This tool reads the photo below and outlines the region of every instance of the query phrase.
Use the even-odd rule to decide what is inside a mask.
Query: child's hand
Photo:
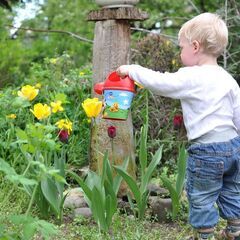
[[[129,65],[123,65],[119,67],[116,71],[118,75],[122,78],[128,75],[129,75]]]

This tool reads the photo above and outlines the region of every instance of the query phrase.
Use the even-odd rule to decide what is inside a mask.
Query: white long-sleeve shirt
[[[136,65],[129,65],[129,74],[130,78],[144,86],[156,94],[159,95],[176,99],[180,99],[183,114],[184,122],[187,132],[188,140],[194,140],[212,131],[221,132],[225,132],[229,130],[234,129],[240,133],[240,90],[238,84],[230,74],[221,67],[216,65],[209,65],[186,67],[180,68],[176,73],[161,73]]]

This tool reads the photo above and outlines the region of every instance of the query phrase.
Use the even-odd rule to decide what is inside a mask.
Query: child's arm
[[[174,98],[179,99],[183,98],[188,95],[189,95],[192,88],[191,84],[191,80],[189,80],[189,76],[190,72],[188,68],[181,69],[175,73],[163,73],[151,70],[138,65],[121,65],[116,71],[120,77],[124,77],[127,75],[135,81],[141,85],[149,89],[155,93],[162,96]]]

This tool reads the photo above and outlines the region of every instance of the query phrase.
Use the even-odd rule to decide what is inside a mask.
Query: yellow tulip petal
[[[82,106],[86,114],[89,118],[93,117],[97,117],[100,113],[102,108],[102,102],[98,100],[98,98],[89,98],[85,100],[82,104]]]
[[[18,96],[22,97],[29,100],[30,101],[32,100],[38,95],[39,91],[39,90],[34,87],[29,85],[26,85],[22,87],[20,92],[19,90],[18,92]]]
[[[47,118],[51,113],[51,108],[46,104],[43,105],[42,103],[38,103],[34,105],[33,110],[31,108],[30,110],[37,119],[40,120]]]

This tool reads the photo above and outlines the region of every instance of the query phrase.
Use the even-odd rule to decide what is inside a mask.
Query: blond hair
[[[188,21],[182,26],[179,32],[178,37],[180,40],[180,37],[185,37],[191,44],[195,40],[199,42],[205,53],[210,54],[216,57],[220,56],[222,54],[228,43],[228,30],[226,25],[224,21],[217,14],[209,13],[203,13]]]

